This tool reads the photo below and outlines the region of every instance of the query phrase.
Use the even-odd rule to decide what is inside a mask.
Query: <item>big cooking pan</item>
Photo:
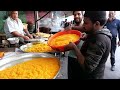
[[[7,58],[1,60],[0,63],[0,71],[5,69],[9,67],[11,67],[19,63],[20,63],[30,60],[30,59],[38,57],[39,59],[39,57],[44,58],[58,58],[56,57],[54,55],[47,53],[23,53],[18,55],[17,55]],[[55,79],[59,73],[61,68],[61,61],[58,59],[59,61],[59,65],[60,67],[57,73],[54,77],[53,79]]]

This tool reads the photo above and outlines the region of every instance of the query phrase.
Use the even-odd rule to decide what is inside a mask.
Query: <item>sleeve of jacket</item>
[[[98,41],[96,42],[93,44],[94,43],[90,43],[86,53],[85,60],[85,71],[86,73],[90,73],[94,70],[95,70],[99,63],[102,57],[105,52],[106,49],[105,44],[101,43],[103,42]]]
[[[120,20],[118,20],[118,36],[120,42]]]

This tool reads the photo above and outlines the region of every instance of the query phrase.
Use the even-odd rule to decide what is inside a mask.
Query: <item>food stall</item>
[[[67,66],[66,64],[67,60],[63,60],[66,58],[61,55],[63,54],[54,51],[46,44],[46,40],[42,39],[32,39],[27,41],[28,43],[24,45],[18,46],[16,48],[16,45],[11,47],[1,48],[0,49],[1,56],[0,57],[0,69],[1,71],[3,67],[4,69],[8,67],[10,67],[14,65],[14,61],[16,64],[20,62],[21,61],[22,62],[24,62],[20,60],[23,60],[24,58],[24,56],[29,59],[29,58],[33,58],[37,53],[38,55],[35,57],[38,57],[39,55],[40,58],[43,57],[48,57],[46,58],[51,57],[58,58],[58,61],[60,61],[59,66],[60,66],[59,69],[54,77],[54,79],[67,79]],[[46,36],[44,35],[48,36],[48,33],[47,35],[45,34],[42,33],[44,38]],[[44,48],[43,50],[43,46],[45,48],[46,46],[46,51]],[[31,49],[30,51],[31,45],[33,49]],[[40,56],[39,54],[42,54],[41,57]],[[11,63],[11,60],[15,60],[13,61]],[[8,65],[6,64],[7,62],[8,64]],[[53,64],[52,66],[54,66]],[[1,79],[1,75],[0,77]]]
[[[21,72],[23,72],[29,74],[26,72],[26,69],[17,68],[16,65],[23,63],[28,60],[29,61],[28,59],[41,58],[57,58],[58,64],[59,65],[55,67],[59,67],[58,68],[56,72],[53,77],[48,78],[46,77],[36,77],[38,76],[31,78],[32,79],[40,79],[38,78],[45,79],[67,79],[67,52],[65,53],[66,55],[62,55],[62,52],[59,52],[55,50],[48,45],[48,42],[49,38],[54,34],[50,33],[45,33],[41,32],[38,30],[40,25],[39,19],[40,21],[45,15],[43,17],[39,18],[38,15],[38,11],[35,11],[35,31],[36,29],[37,33],[32,33],[32,34],[34,37],[34,39],[26,40],[24,45],[19,44],[19,42],[18,38],[15,38],[7,39],[6,42],[7,43],[10,45],[8,47],[6,43],[6,45],[7,46],[3,48],[2,46],[0,49],[0,77],[1,79],[4,75],[4,78],[10,79],[9,78],[7,74],[12,70],[8,68],[14,67],[14,71],[19,71],[18,69],[20,69],[20,71],[20,72],[13,73],[11,77],[15,78],[16,74],[17,75],[21,75]],[[41,68],[41,66],[37,66],[42,69],[44,69],[43,71],[39,71],[37,68],[36,66],[31,67],[33,66],[30,65],[30,67],[24,67],[27,68],[29,70],[32,68],[34,67],[34,69],[38,70],[38,72],[36,71],[33,73],[31,74],[30,72],[29,75],[30,75],[34,76],[41,72],[49,76],[48,73],[52,75],[52,72],[46,72],[50,70],[49,69],[51,69],[51,71],[55,71],[51,68],[56,65],[57,65],[57,64],[53,63],[55,64],[52,63],[52,65],[50,63],[48,66],[49,68],[47,68],[47,64],[44,64],[43,68]],[[55,27],[51,27],[54,32]],[[21,67],[25,66],[29,66],[27,65],[20,65]],[[54,18],[51,19],[55,22],[56,22]],[[22,77],[20,78],[21,77],[17,78],[16,76],[17,79],[22,79]],[[26,79],[30,79],[29,77],[24,78]],[[42,60],[35,60],[37,61],[41,61],[42,63]],[[53,26],[55,25],[52,22]],[[50,12],[49,10],[48,14]],[[46,67],[45,70],[44,67],[45,67]],[[45,61],[44,59],[43,61]],[[49,62],[48,60],[47,62]],[[33,63],[32,61],[31,63]],[[47,16],[47,13],[46,14]],[[26,59],[27,57],[27,60]],[[4,71],[5,70],[7,71]]]
[[[19,47],[9,48],[0,48],[0,78],[7,79],[67,79],[67,51],[65,56],[60,55],[65,51],[64,50],[65,45],[69,44],[70,41],[76,43],[74,44],[78,44],[80,40],[81,33],[79,31],[75,30],[67,30],[69,31],[65,31],[59,32],[49,37],[48,41],[41,41],[41,39],[34,39],[28,43]],[[68,37],[68,39],[67,40],[64,38]],[[57,56],[56,53],[59,53]],[[61,41],[62,38],[62,43]],[[38,40],[40,41],[35,41]],[[15,40],[16,42],[16,39]]]

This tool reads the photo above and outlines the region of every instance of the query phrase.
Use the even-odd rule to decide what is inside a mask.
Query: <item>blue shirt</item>
[[[108,20],[105,26],[109,29],[111,33],[113,38],[116,38],[118,33],[119,41],[120,39],[120,20],[116,19],[115,19],[111,21]]]

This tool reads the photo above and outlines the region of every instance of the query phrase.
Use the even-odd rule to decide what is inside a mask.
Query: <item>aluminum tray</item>
[[[20,50],[23,52],[29,53],[25,51],[26,48],[27,50],[27,48],[32,46],[34,44],[32,43],[28,43],[25,45],[20,46]],[[55,53],[57,51],[52,51]],[[46,43],[48,42],[43,42]],[[40,51],[39,53],[41,53]],[[43,53],[45,53],[44,51]],[[49,52],[48,51],[48,53],[49,53]]]
[[[12,57],[4,59],[3,58],[0,62],[0,71],[12,66],[16,65],[16,64],[24,62],[29,60],[33,58],[39,57],[44,58],[48,58],[52,57],[53,58],[58,58],[54,56],[54,55],[46,53],[21,53],[23,54],[16,55]],[[59,59],[60,64],[59,62],[60,68],[58,71],[56,75],[53,79],[55,79],[59,73],[61,68],[61,62]]]

